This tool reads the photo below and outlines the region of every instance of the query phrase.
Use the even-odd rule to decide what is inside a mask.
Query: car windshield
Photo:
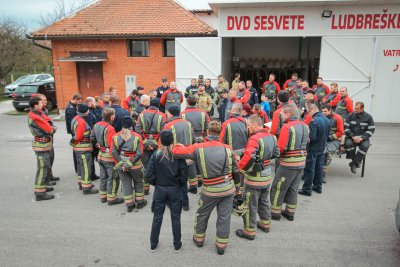
[[[38,87],[33,85],[24,85],[22,86],[18,86],[16,90],[16,93],[36,93]]]
[[[34,78],[34,76],[23,76],[19,78],[14,82],[18,82],[20,84],[25,83],[32,82]]]

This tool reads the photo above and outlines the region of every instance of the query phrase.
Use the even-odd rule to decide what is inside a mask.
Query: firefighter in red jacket
[[[322,100],[322,103],[326,105],[330,105],[331,106],[333,111],[335,111],[337,105],[340,100],[341,96],[338,90],[338,84],[336,83],[331,83],[330,86],[330,93],[326,95],[325,96]]]
[[[91,176],[92,167],[91,169],[92,159],[91,160],[93,148],[90,139],[91,129],[88,123],[86,122],[85,117],[87,117],[89,112],[89,107],[85,104],[78,105],[78,110],[77,114],[74,118],[71,123],[71,129],[73,136],[70,141],[70,145],[73,147],[73,151],[76,155],[78,168],[78,183],[79,189],[83,189],[83,194],[97,194],[98,190],[93,188],[91,179],[92,175]]]
[[[294,215],[297,204],[298,191],[299,185],[305,165],[307,152],[307,144],[309,140],[309,131],[308,126],[299,120],[297,107],[293,104],[288,104],[282,108],[282,119],[286,122],[282,127],[279,138],[278,143],[280,151],[280,162],[275,175],[271,190],[271,198],[272,202],[271,209],[272,220],[280,220],[281,215],[292,221],[294,220]],[[283,203],[286,203],[285,210],[282,210]]]
[[[336,111],[335,109],[336,114],[340,115],[344,121],[346,119],[348,115],[354,111],[352,99],[348,96],[348,91],[347,87],[341,87],[340,92],[340,99],[336,107]]]
[[[243,156],[239,163],[239,168],[244,171],[244,197],[248,204],[249,209],[247,214],[243,217],[244,225],[243,229],[236,230],[236,235],[250,240],[254,240],[256,233],[256,227],[265,232],[269,232],[271,225],[270,192],[270,186],[273,180],[272,171],[270,164],[270,160],[279,156],[279,151],[276,137],[268,132],[264,127],[263,122],[259,116],[254,113],[247,121],[247,126],[251,135],[246,145]],[[256,221],[258,212],[261,221]]]
[[[249,102],[251,96],[251,92],[246,87],[246,85],[244,81],[242,81],[239,83],[237,97],[243,105],[244,104],[250,103]]]
[[[139,106],[140,102],[140,97],[137,95],[139,94],[137,89],[134,89],[129,96],[126,97],[123,102],[123,108],[128,111],[131,115],[132,117],[135,112],[135,109]]]
[[[241,105],[241,101],[237,98],[238,90],[233,88],[231,89],[230,90],[228,96],[229,101],[227,102],[226,107],[225,113],[225,117],[224,121],[226,121],[230,118],[233,105],[237,103],[240,103]]]
[[[40,97],[36,96],[30,99],[29,104],[31,110],[28,115],[28,125],[31,132],[34,137],[32,144],[32,149],[35,153],[37,158],[37,169],[34,187],[34,193],[36,201],[49,200],[54,198],[54,195],[46,194],[54,189],[46,186],[48,181],[51,168],[50,154],[53,146],[52,140],[52,136],[56,131],[56,127],[50,125],[42,111],[43,105]]]
[[[212,121],[209,126],[207,140],[206,142],[187,146],[183,146],[179,144],[175,145],[172,151],[174,157],[189,159],[195,161],[201,173],[203,180],[203,186],[200,194],[200,198],[195,220],[193,240],[197,247],[202,247],[204,243],[209,217],[214,209],[217,208],[217,224],[216,239],[215,243],[218,254],[221,255],[225,252],[229,239],[231,217],[235,192],[235,185],[238,186],[240,182],[239,171],[234,153],[230,147],[218,141],[221,129],[220,122]]]
[[[261,119],[263,123],[263,125],[269,121],[268,116],[262,109],[260,104],[256,104],[253,106],[252,113],[253,114],[257,114]]]
[[[278,95],[278,102],[280,107],[274,112],[272,119],[271,129],[270,132],[276,136],[279,137],[280,131],[284,123],[285,123],[281,115],[282,107],[283,107],[289,103],[289,92],[285,91],[281,91]]]
[[[337,114],[333,113],[331,105],[322,105],[321,110],[324,116],[330,120],[331,126],[329,135],[326,147],[324,162],[323,175],[323,183],[326,183],[326,176],[329,166],[331,163],[333,155],[338,151],[342,138],[344,134],[344,124],[341,116]]]
[[[293,73],[291,77],[291,79],[286,80],[283,86],[283,90],[289,90],[287,91],[291,92],[293,88],[297,86],[298,73],[297,75],[297,73]]]
[[[119,178],[114,171],[114,161],[111,154],[112,144],[112,139],[115,134],[114,128],[111,124],[115,117],[115,110],[111,108],[106,108],[103,112],[103,120],[95,124],[91,134],[91,140],[94,145],[99,149],[98,161],[100,169],[100,183],[99,188],[101,204],[108,202],[108,205],[120,204],[123,203],[123,199],[117,198],[117,193],[119,185]]]
[[[168,109],[169,111],[169,107],[176,105],[180,107],[182,102],[183,102],[183,94],[176,88],[176,84],[173,80],[171,83],[170,81],[170,89],[169,89],[163,93],[160,100],[160,104],[165,107],[166,112]]]
[[[322,102],[322,99],[331,92],[328,86],[323,83],[323,79],[322,77],[318,77],[317,80],[317,84],[312,87],[314,88],[312,88],[315,92],[317,103],[319,106]]]
[[[266,93],[267,99],[268,97],[268,102],[270,105],[270,110],[271,114],[275,111],[276,107],[276,104],[277,96],[280,90],[281,90],[279,84],[276,82],[275,81],[276,75],[273,73],[272,72],[269,76],[269,80],[264,82],[262,88],[262,93]]]

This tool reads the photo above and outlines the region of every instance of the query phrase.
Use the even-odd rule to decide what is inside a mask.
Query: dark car
[[[22,111],[27,108],[29,108],[29,101],[31,97],[38,94],[42,94],[46,96],[47,100],[47,108],[50,112],[57,104],[56,99],[55,87],[54,82],[46,81],[41,81],[39,82],[35,82],[22,84],[17,87],[15,91],[12,95],[13,101],[12,101],[14,108],[18,111]]]

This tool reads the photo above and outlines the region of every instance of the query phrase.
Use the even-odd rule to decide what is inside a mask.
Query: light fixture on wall
[[[322,14],[322,18],[326,19],[324,18],[330,18],[332,15],[332,10],[324,10]]]

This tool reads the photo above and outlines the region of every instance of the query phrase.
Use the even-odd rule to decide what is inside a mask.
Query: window
[[[128,56],[131,57],[148,57],[149,55],[149,41],[147,40],[128,40]]]
[[[170,39],[168,40],[164,40],[163,47],[163,56],[166,57],[175,57],[175,41],[174,39]]]

